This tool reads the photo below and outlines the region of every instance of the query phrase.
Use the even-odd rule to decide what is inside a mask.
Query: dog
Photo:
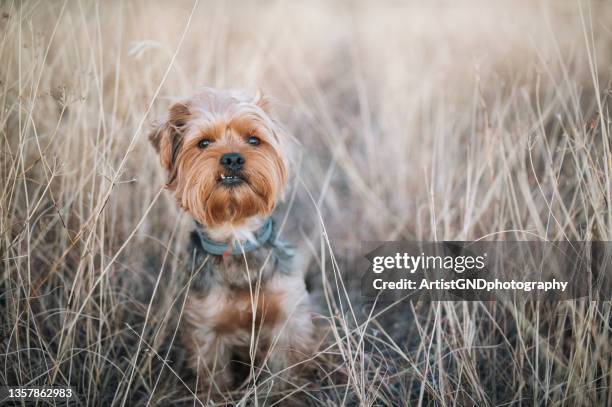
[[[293,248],[280,239],[271,216],[286,186],[288,177],[287,136],[271,111],[269,98],[259,93],[253,96],[241,91],[225,91],[205,88],[191,98],[172,104],[166,117],[155,125],[149,137],[168,176],[166,186],[175,196],[179,206],[196,220],[196,229],[191,233],[192,247],[190,261],[194,270],[183,316],[185,327],[182,331],[182,341],[187,351],[188,364],[196,372],[201,388],[215,395],[241,385],[231,365],[237,360],[250,365],[251,376],[260,374],[284,388],[303,373],[314,352],[314,328],[308,295],[302,273],[292,267]]]

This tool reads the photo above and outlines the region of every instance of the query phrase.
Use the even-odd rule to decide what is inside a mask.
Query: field
[[[251,382],[226,397],[226,404],[250,405],[288,404],[289,396],[311,405],[612,405],[612,317],[610,303],[582,299],[546,305],[478,302],[401,303],[373,311],[360,295],[360,273],[353,266],[363,240],[612,240],[612,165],[609,103],[612,75],[612,6],[602,1],[475,1],[471,2],[289,2],[3,1],[0,10],[0,386],[73,386],[84,405],[207,405],[206,395],[197,397],[194,376],[185,366],[178,328],[186,289],[185,256],[192,220],[178,209],[171,194],[164,190],[164,176],[146,136],[153,121],[175,100],[202,86],[259,90],[274,97],[276,111],[292,138],[291,186],[276,215],[284,221],[283,236],[299,246],[299,267],[305,271],[325,339],[316,358],[317,372],[310,385],[279,394],[270,391],[270,379]]]

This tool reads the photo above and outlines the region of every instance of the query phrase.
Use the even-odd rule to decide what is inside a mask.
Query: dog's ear
[[[156,125],[149,135],[149,140],[159,155],[162,167],[166,169],[170,176],[169,183],[171,183],[175,174],[175,166],[177,157],[183,142],[183,133],[187,123],[191,116],[188,105],[180,102],[173,105],[169,110],[166,120]]]
[[[272,102],[270,98],[266,95],[259,89],[258,88],[255,94],[253,102],[263,110],[263,111],[269,115],[272,115]]]

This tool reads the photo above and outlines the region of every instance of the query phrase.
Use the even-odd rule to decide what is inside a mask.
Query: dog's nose
[[[237,171],[241,170],[245,162],[244,157],[240,154],[235,152],[223,154],[220,160],[220,164],[224,166],[227,169],[233,171]]]

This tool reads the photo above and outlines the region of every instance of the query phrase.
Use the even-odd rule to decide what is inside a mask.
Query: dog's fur
[[[284,149],[286,141],[282,129],[270,113],[267,98],[259,94],[254,97],[242,92],[222,91],[206,88],[191,98],[171,105],[166,118],[152,131],[149,138],[159,155],[161,164],[168,174],[167,188],[173,192],[179,205],[198,222],[199,233],[216,242],[226,243],[230,247],[240,247],[246,241],[255,239],[255,232],[268,220],[284,190],[287,180],[287,156]],[[198,245],[198,234],[194,233],[193,263],[196,271],[185,307],[183,341],[188,352],[189,363],[207,389],[214,392],[223,391],[237,385],[229,362],[236,358],[260,368],[275,374],[277,383],[286,383],[298,377],[304,364],[314,353],[314,330],[309,307],[309,301],[302,274],[291,267],[291,255],[274,231],[272,237],[258,249],[247,253],[212,255]],[[225,153],[239,153],[244,159],[242,170],[232,173],[241,179],[229,186],[224,180],[230,170],[219,161]]]

